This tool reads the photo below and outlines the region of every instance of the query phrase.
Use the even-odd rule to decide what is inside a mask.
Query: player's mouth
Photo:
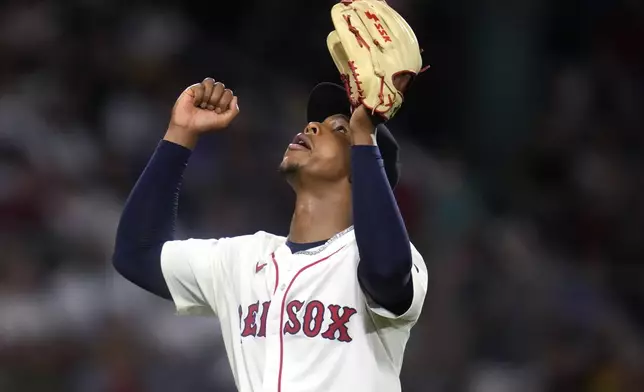
[[[294,138],[290,145],[287,147],[292,150],[309,150],[309,152],[312,148],[312,144],[310,138],[306,135],[302,133],[298,133]]]

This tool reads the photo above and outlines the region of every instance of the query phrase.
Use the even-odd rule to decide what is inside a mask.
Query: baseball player
[[[201,134],[225,130],[239,113],[238,98],[220,82],[207,78],[183,91],[174,105],[168,129],[127,200],[118,228],[113,262],[116,269],[131,282],[156,295],[173,301],[179,314],[215,315],[218,319],[237,388],[242,392],[363,391],[395,392],[401,390],[399,376],[405,347],[411,331],[420,314],[427,287],[427,271],[422,257],[410,242],[392,191],[399,178],[398,146],[389,130],[372,114],[382,114],[372,108],[368,111],[365,98],[353,103],[344,87],[325,82],[315,87],[308,100],[308,122],[286,147],[279,169],[297,196],[287,238],[262,231],[232,238],[176,240],[174,232],[182,174]],[[409,77],[393,76],[395,90],[404,91]]]

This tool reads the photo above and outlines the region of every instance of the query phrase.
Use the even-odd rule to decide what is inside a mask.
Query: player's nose
[[[307,135],[315,135],[319,134],[321,128],[319,123],[313,122],[309,122],[305,128],[303,133]]]

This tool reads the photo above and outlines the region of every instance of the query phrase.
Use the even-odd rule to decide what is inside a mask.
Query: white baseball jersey
[[[216,315],[219,319],[227,353],[237,387],[242,392],[370,392],[375,391],[390,392],[401,391],[399,376],[405,347],[412,328],[420,314],[427,287],[427,271],[422,257],[412,245],[413,266],[412,273],[414,292],[412,305],[405,314],[397,316],[369,300],[362,291],[357,279],[358,253],[353,228],[349,228],[318,247],[293,254],[286,244],[286,238],[259,231],[253,235],[209,240],[194,239],[166,242],[161,257],[162,270],[179,314]]]

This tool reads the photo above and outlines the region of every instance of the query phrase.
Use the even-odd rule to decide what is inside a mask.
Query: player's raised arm
[[[410,308],[414,294],[412,276],[412,253],[407,231],[383,167],[381,154],[372,137],[375,127],[365,108],[361,106],[353,112],[350,125],[352,142],[351,159],[353,213],[356,241],[360,256],[360,262],[358,268],[358,277],[363,290],[380,306],[397,315],[402,315]]]
[[[200,135],[206,133],[225,129],[239,112],[236,96],[221,83],[217,83],[211,78],[207,78],[202,82],[188,87],[178,98],[173,108],[170,122],[164,140],[161,141],[130,194],[127,200],[118,226],[112,264],[120,274],[138,286],[154,294],[167,299],[172,298],[162,272],[160,259],[163,246],[166,242],[174,239],[174,231],[177,212],[179,191],[184,170]]]

